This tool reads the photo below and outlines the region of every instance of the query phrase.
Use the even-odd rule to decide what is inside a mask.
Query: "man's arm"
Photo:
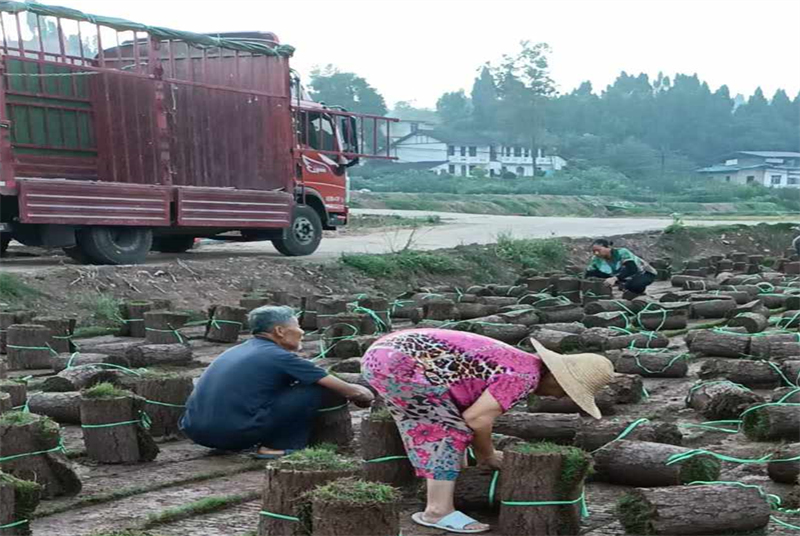
[[[368,407],[374,399],[374,395],[370,390],[363,386],[346,382],[332,375],[329,374],[318,381],[317,384],[333,391],[362,407]]]

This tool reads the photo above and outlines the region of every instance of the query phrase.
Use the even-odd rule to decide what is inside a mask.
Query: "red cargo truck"
[[[363,158],[389,158],[390,118],[352,113],[310,101],[288,65],[293,50],[271,33],[194,34],[86,14],[66,8],[0,0],[0,239],[4,251],[11,237],[27,245],[61,248],[74,259],[95,264],[129,264],[142,262],[149,251],[180,252],[191,248],[196,237],[214,237],[231,240],[269,240],[285,255],[308,255],[317,249],[324,229],[334,229],[348,222],[346,169]]]

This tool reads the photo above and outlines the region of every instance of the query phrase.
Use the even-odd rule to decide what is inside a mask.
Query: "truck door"
[[[342,143],[338,128],[335,128],[331,116],[321,111],[317,112],[302,110],[298,115],[299,168],[301,184],[311,191],[319,194],[330,219],[339,215],[344,221],[346,212],[347,180],[345,172],[348,160],[337,154],[342,151]]]

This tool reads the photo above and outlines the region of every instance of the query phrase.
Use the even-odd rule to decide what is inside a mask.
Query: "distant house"
[[[395,141],[392,145],[392,155],[398,158],[396,166],[410,163],[419,164],[432,171],[468,177],[481,168],[488,176],[500,177],[509,172],[521,177],[532,177],[534,173],[534,159],[530,147],[511,144],[499,144],[483,136],[468,134],[462,135],[420,128]],[[549,174],[566,167],[566,160],[557,156],[542,156],[540,152],[536,159],[536,168]]]
[[[722,163],[697,170],[701,175],[709,177],[714,181],[735,184],[760,184],[768,187],[783,188],[800,188],[800,152],[754,151],[740,151],[731,155]]]

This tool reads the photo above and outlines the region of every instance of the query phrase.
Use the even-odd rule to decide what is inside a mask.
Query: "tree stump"
[[[7,329],[7,363],[10,370],[50,369],[50,355],[56,353],[47,345],[50,337],[50,329],[44,326],[33,324],[14,324]]]
[[[193,379],[189,376],[171,373],[161,373],[147,372],[139,376],[127,376],[123,382],[135,394],[143,399],[150,422],[149,434],[154,437],[175,436],[183,437],[179,427],[179,421],[185,409],[185,404],[193,389]]]
[[[46,378],[41,386],[41,390],[45,392],[59,392],[78,391],[92,386],[98,383],[107,382],[116,382],[120,372],[116,370],[95,365],[82,365],[66,369],[53,376]]]
[[[35,481],[43,487],[42,496],[49,499],[61,496],[70,496],[78,494],[82,488],[81,482],[63,453],[58,425],[46,417],[18,411],[11,411],[0,416],[0,458],[5,458],[0,464],[4,472],[24,480]]]
[[[537,293],[546,292],[550,290],[550,279],[547,277],[534,276],[536,277],[531,277],[524,280],[524,283],[527,287],[529,291]]]
[[[583,324],[588,328],[594,328],[599,327],[606,328],[611,327],[624,328],[628,328],[630,325],[627,314],[623,312],[606,312],[588,315],[583,318]]]
[[[736,308],[736,303],[731,299],[717,299],[715,300],[693,301],[691,307],[691,316],[694,318],[725,318],[728,313]]]
[[[739,313],[728,321],[728,327],[744,327],[748,333],[759,333],[764,331],[768,325],[768,318],[758,313]]]
[[[301,298],[301,313],[299,318],[299,322],[302,329],[310,331],[314,331],[318,329],[317,314],[317,301],[326,298],[320,295],[313,295]],[[247,308],[244,303],[240,302],[240,305]]]
[[[644,377],[681,378],[687,376],[689,354],[670,351],[665,349],[652,351],[645,349],[637,349],[629,350],[621,350],[617,356],[613,354],[608,357],[613,361],[616,373],[634,374]]]
[[[766,362],[740,359],[736,360],[720,359],[711,359],[703,363],[698,374],[699,378],[704,380],[718,378],[725,379],[755,389],[767,389],[779,386],[782,381],[779,374]]]
[[[557,294],[565,297],[574,303],[578,304],[582,303],[581,290],[582,283],[580,279],[573,277],[562,277],[557,279],[555,286]]]
[[[589,452],[595,451],[619,437],[632,423],[628,421],[615,422],[604,419],[600,421],[587,421],[582,424],[574,439],[574,445]],[[679,428],[674,424],[645,422],[636,426],[625,438],[630,441],[642,441],[675,445],[681,445],[683,437]]]
[[[361,346],[356,339],[361,333],[363,315],[349,314],[338,314],[331,318],[331,322],[322,332],[321,338],[323,351],[326,357],[335,357],[342,358],[359,357],[361,354],[360,350]]]
[[[520,324],[510,324],[488,323],[476,322],[471,325],[470,330],[471,332],[512,345],[516,345],[521,341],[528,336],[529,330],[527,326]]]
[[[343,397],[330,390],[326,389],[323,395],[322,403],[312,427],[309,442],[311,446],[327,443],[339,446],[347,446],[352,442],[354,435],[348,401]]]
[[[261,296],[250,296],[241,298],[239,302],[239,306],[246,309],[248,313],[254,309],[259,307],[268,305],[273,304],[272,298]]]
[[[181,334],[179,330],[188,320],[188,314],[176,312],[160,310],[149,311],[144,313],[145,337],[147,344],[181,344],[185,342],[185,338]]]
[[[129,347],[123,355],[109,355],[105,360],[105,362],[127,367],[143,367],[167,365],[185,365],[191,362],[192,358],[192,352],[191,347],[187,344],[148,344]]]
[[[208,311],[209,322],[206,326],[205,340],[228,343],[237,342],[240,333],[247,320],[247,310],[242,307],[237,307],[222,305],[212,305]]]
[[[510,535],[577,535],[580,528],[581,501],[585,478],[591,464],[591,459],[586,453],[573,447],[556,447],[552,445],[519,444],[504,451],[503,487],[499,521],[500,533]],[[534,504],[529,503],[550,501],[567,503],[562,505]]]
[[[452,300],[427,300],[423,305],[423,318],[433,320],[445,321],[458,319],[458,309]]]
[[[767,470],[769,478],[775,482],[789,484],[798,484],[798,478],[800,475],[800,443],[792,443],[779,446],[776,450],[772,458],[777,461],[770,461],[767,465]],[[799,458],[793,461],[780,461],[794,458]]]
[[[415,481],[415,472],[409,460],[403,443],[395,422],[389,413],[385,410],[366,415],[362,419],[360,431],[360,442],[362,450],[362,455],[365,461],[363,466],[364,476],[367,480],[382,482],[397,486],[402,486]]]
[[[738,358],[749,354],[751,337],[745,334],[741,334],[722,329],[715,329],[713,330],[699,330],[694,334],[689,345],[689,349],[694,353],[709,356]]]
[[[35,482],[18,479],[11,475],[0,472],[0,529],[4,535],[17,536],[31,536],[30,521],[42,497],[42,487]]]
[[[613,292],[612,288],[606,285],[603,279],[585,279],[581,281],[581,291],[584,305],[591,303],[596,300],[611,299],[613,296]]]
[[[328,456],[318,456],[316,462],[305,455],[305,451],[300,451],[267,465],[264,485],[262,493],[262,507],[257,536],[304,536],[308,533],[302,523],[290,518],[299,519],[302,496],[316,487],[337,479],[356,476],[359,468],[356,461],[332,453]]]
[[[30,412],[48,417],[61,424],[81,424],[80,404],[81,396],[79,392],[48,393],[40,392],[32,392],[27,401]]]
[[[0,354],[7,354],[7,331],[9,327],[15,324],[25,324],[35,317],[35,312],[31,311],[0,311]]]
[[[502,492],[502,471],[481,467],[464,467],[460,472],[456,484],[454,499],[456,509],[461,510],[473,511],[496,512],[500,510],[500,501],[504,499]],[[494,479],[494,486],[491,485]],[[493,490],[494,494],[489,493]]]
[[[719,534],[754,533],[768,525],[771,513],[768,502],[757,489],[726,485],[698,485],[678,488],[652,489],[637,489],[622,496],[618,503],[617,516],[628,534],[706,536]]]
[[[581,417],[576,414],[521,413],[515,412],[508,412],[498,417],[494,424],[494,431],[501,434],[517,437],[529,441],[549,441],[562,444],[570,444],[581,425]]]
[[[13,407],[10,394],[4,392],[0,392],[0,414],[7,412],[12,411]]]
[[[74,350],[74,345],[71,340],[76,324],[76,318],[64,317],[37,317],[36,321],[38,325],[42,325],[46,327],[50,330],[50,337],[46,343],[57,353],[70,352]]]
[[[696,481],[716,481],[720,472],[720,463],[717,459],[707,455],[701,454],[667,465],[671,458],[691,451],[687,448],[659,443],[636,441],[629,441],[624,439],[607,445],[593,454],[595,463],[595,479],[621,485],[640,487],[676,486]]]
[[[402,497],[400,491],[382,484],[349,478],[344,478],[320,486],[308,493],[305,500],[310,501],[310,521],[314,536],[397,536],[401,533],[400,526],[400,501]],[[358,501],[353,498],[355,489],[360,494],[372,495],[372,499]]]
[[[586,304],[584,310],[587,315],[594,315],[599,313],[622,312],[634,313],[633,302],[628,300],[598,300]]]
[[[537,313],[544,323],[558,323],[581,322],[585,315],[583,309],[574,305],[555,305],[543,307],[537,306]]]
[[[800,405],[794,404],[789,406],[765,405],[760,407],[754,406],[745,411],[741,417],[743,421],[742,428],[748,438],[755,441],[775,441],[779,440],[800,441]]]
[[[693,408],[709,420],[717,420],[738,419],[739,415],[748,407],[754,404],[764,402],[763,397],[754,393],[750,390],[728,381],[715,382],[703,382],[691,388],[686,399],[687,407]]]
[[[120,317],[122,320],[122,327],[119,332],[119,336],[144,338],[146,333],[145,328],[144,313],[156,309],[155,304],[151,301],[129,301],[121,304],[119,309]]]
[[[13,407],[22,407],[26,403],[27,397],[27,385],[24,381],[4,380],[0,382],[0,392],[8,393]]]
[[[87,456],[98,463],[115,464],[154,460],[158,454],[159,448],[153,441],[148,431],[142,414],[144,407],[143,401],[135,399],[130,392],[116,389],[101,392],[100,388],[109,384],[100,384],[94,388],[83,392],[80,405],[82,427]]]
[[[422,311],[413,300],[397,300],[390,306],[391,318],[411,320],[416,325],[422,318]]]
[[[106,354],[92,353],[75,352],[73,353],[64,353],[56,355],[51,355],[50,360],[51,367],[55,373],[59,373],[65,370],[69,367],[76,367],[86,365],[105,363],[108,356]]]
[[[531,335],[546,348],[550,350],[562,353],[578,350],[581,345],[581,339],[580,335],[569,333],[544,329],[534,331]],[[525,339],[522,346],[526,349],[533,349]]]

